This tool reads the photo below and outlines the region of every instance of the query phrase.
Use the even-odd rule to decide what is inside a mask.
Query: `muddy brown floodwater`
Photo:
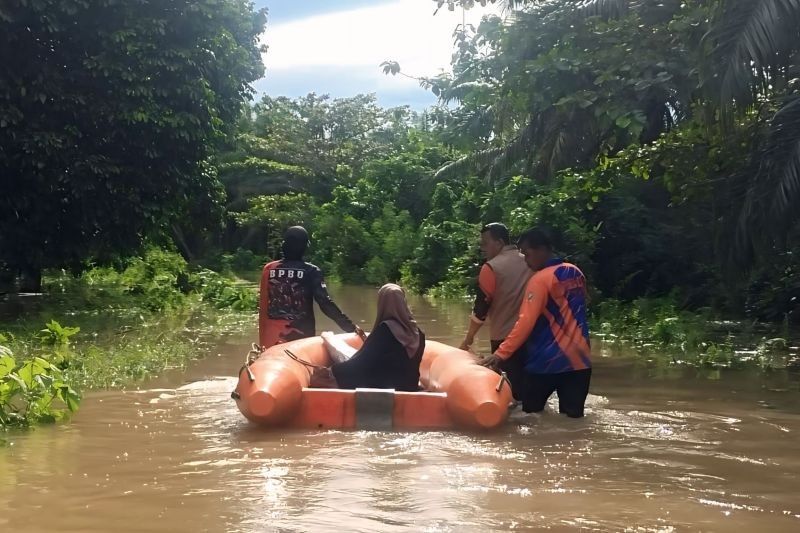
[[[0,449],[0,531],[231,532],[290,531],[494,531],[542,529],[604,531],[800,531],[800,393],[796,376],[780,370],[769,374],[734,370],[709,381],[688,368],[658,369],[641,361],[595,345],[595,371],[586,419],[574,421],[557,415],[550,406],[541,416],[514,412],[508,424],[494,433],[410,432],[266,431],[246,424],[228,395],[249,342],[255,339],[255,330],[245,338],[227,340],[184,372],[166,375],[135,390],[91,393],[70,423],[7,436],[11,445]],[[431,302],[416,297],[412,305],[429,338],[458,344],[469,312],[466,302]],[[345,287],[335,291],[339,304],[353,317],[368,325],[375,308],[373,290]],[[322,327],[333,328],[328,319],[320,319]]]

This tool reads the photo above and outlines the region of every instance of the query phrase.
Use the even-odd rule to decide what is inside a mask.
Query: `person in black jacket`
[[[400,391],[417,391],[419,386],[419,367],[425,347],[425,336],[415,321],[406,301],[403,289],[396,284],[386,284],[378,291],[378,312],[372,331],[360,349],[355,351],[328,332],[323,333],[322,337],[334,362],[329,371],[322,371],[322,379],[333,377],[339,388],[349,389],[362,388],[373,388],[392,389]],[[311,383],[319,383],[318,374]]]
[[[286,231],[282,248],[283,258],[265,265],[260,283],[259,318],[259,341],[262,348],[267,348],[276,344],[316,335],[313,302],[317,302],[321,310],[336,323],[344,332],[355,332],[362,336],[364,332],[349,319],[333,301],[328,293],[321,270],[316,266],[302,260],[309,243],[308,232],[302,226],[293,226]]]

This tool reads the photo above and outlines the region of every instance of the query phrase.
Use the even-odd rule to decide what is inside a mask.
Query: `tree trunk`
[[[42,269],[38,267],[34,267],[20,267],[19,284],[19,293],[40,293],[42,290]]]
[[[191,250],[187,242],[182,230],[175,223],[171,227],[174,239],[178,247],[181,254],[187,262],[192,262],[194,259],[194,255]]]
[[[0,295],[9,293],[14,292],[15,286],[15,278],[14,271],[6,267],[0,266]]]

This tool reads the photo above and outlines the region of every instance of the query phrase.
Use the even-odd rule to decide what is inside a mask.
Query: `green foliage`
[[[630,300],[674,294],[688,310],[707,306],[774,320],[795,320],[798,306],[796,272],[788,262],[798,251],[796,198],[798,194],[798,87],[797,80],[800,4],[781,0],[654,2],[556,0],[552,2],[512,2],[513,18],[486,17],[478,28],[458,28],[452,73],[421,80],[444,104],[433,113],[440,137],[467,151],[439,169],[436,178],[451,179],[450,212],[436,215],[437,222],[505,220],[516,234],[529,225],[545,225],[557,230],[560,251],[588,272],[596,296]],[[463,268],[451,263],[456,273],[422,283],[455,282]],[[383,69],[393,75],[402,71],[397,63],[385,62]],[[488,179],[483,185],[467,177],[471,172]],[[432,237],[430,226],[419,233],[423,239]],[[446,2],[450,7],[473,2]]]
[[[206,164],[214,144],[230,130],[252,90],[248,84],[263,75],[259,38],[266,22],[266,11],[255,12],[249,0],[177,0],[172,2],[44,0],[39,1],[11,0],[3,3],[0,19],[0,62],[3,66],[0,96],[0,169],[4,190],[14,192],[0,196],[0,259],[10,270],[27,272],[35,278],[43,267],[78,267],[87,259],[108,260],[137,251],[144,237],[165,233],[191,213],[195,231],[212,225],[221,212],[220,190],[215,171]]]
[[[338,211],[331,203],[321,207],[314,223],[313,250],[314,260],[319,261],[332,276],[342,281],[356,283],[364,281],[361,269],[371,257],[374,244],[368,231],[364,224],[351,215]]]
[[[192,267],[177,253],[151,246],[147,248],[143,256],[129,259],[117,268],[99,267],[87,270],[78,279],[63,275],[52,284],[73,299],[80,295],[88,295],[81,303],[86,307],[99,307],[119,304],[125,302],[125,307],[153,312],[174,312],[186,308],[197,297],[220,309],[228,308],[240,311],[251,310],[257,308],[257,292],[253,287],[208,269]],[[219,260],[222,265],[232,268],[258,268],[264,264],[250,251],[240,251],[226,259]],[[60,330],[57,322],[44,335],[56,344],[74,334],[71,327]]]
[[[405,108],[380,109],[371,94],[332,100],[327,97],[311,94],[299,99],[265,97],[240,124],[241,132],[235,148],[220,155],[220,174],[232,199],[229,208],[237,228],[228,230],[229,248],[246,248],[271,258],[279,257],[282,234],[287,226],[303,223],[312,233],[311,259],[321,265],[331,277],[348,282],[376,284],[399,279],[401,266],[411,257],[415,244],[410,237],[427,214],[434,185],[433,171],[447,160],[450,152],[434,135],[412,125],[421,118]]]
[[[336,99],[312,93],[299,99],[267,96],[243,111],[249,81],[262,74],[257,39],[265,20],[246,0],[181,1],[166,7],[145,2],[13,2],[3,10],[0,59],[12,75],[0,100],[0,136],[6,149],[0,163],[15,198],[0,201],[0,278],[53,263],[79,272],[89,260],[101,264],[74,282],[100,289],[84,292],[95,304],[122,294],[153,313],[180,309],[199,298],[215,306],[253,309],[254,291],[228,278],[279,256],[282,233],[290,225],[303,224],[313,233],[309,258],[340,282],[376,284],[399,280],[410,288],[440,295],[469,294],[479,267],[478,228],[489,221],[505,221],[515,236],[531,225],[554,228],[559,252],[587,272],[595,302],[617,298],[637,308],[668,297],[677,307],[655,317],[646,337],[694,346],[681,313],[707,308],[792,324],[800,301],[798,210],[798,68],[800,3],[785,0],[591,1],[505,2],[513,17],[486,17],[478,27],[457,27],[451,72],[418,80],[440,98],[439,106],[419,114],[405,107],[382,109],[373,94]],[[145,249],[139,259],[121,259],[143,241],[163,243],[168,233],[191,264],[198,242],[214,250],[215,259],[203,263],[225,274],[195,269],[177,254]],[[406,75],[395,61],[380,65],[388,75]],[[440,7],[473,6],[475,1],[439,1]],[[714,357],[727,352],[715,343]]]
[[[70,342],[70,338],[80,332],[80,327],[73,327],[63,326],[58,322],[51,319],[43,330],[42,328],[40,337],[43,343],[59,347],[63,347],[68,346]]]
[[[248,249],[238,248],[232,253],[224,253],[203,262],[205,266],[212,270],[228,274],[236,273],[247,274],[256,271],[260,271],[263,266],[268,262],[266,257],[258,255]]]
[[[64,325],[57,320],[49,319],[44,329],[30,326],[39,320],[39,313],[5,325],[10,331],[0,337],[0,426],[28,426],[43,422],[54,422],[77,409],[80,396],[76,391],[82,388],[119,386],[157,375],[165,369],[179,367],[203,353],[206,339],[231,331],[241,331],[251,328],[257,304],[257,292],[251,284],[240,282],[206,269],[194,270],[176,253],[152,247],[140,258],[129,259],[116,268],[102,267],[87,270],[78,278],[63,273],[56,278],[47,280],[51,291],[44,316],[68,316],[80,325]]]
[[[185,260],[177,253],[154,247],[148,247],[142,256],[129,259],[122,270],[107,268],[92,269],[83,274],[83,278],[88,284],[111,288],[134,298],[145,308],[152,311],[158,311],[178,308],[184,305],[186,294],[189,290],[189,269]]]
[[[500,180],[513,171],[525,170],[543,180],[566,168],[590,168],[599,153],[614,152],[632,143],[651,141],[690,113],[690,105],[697,82],[691,62],[693,38],[687,39],[671,24],[673,16],[680,19],[699,17],[691,7],[681,11],[676,3],[645,4],[651,9],[629,11],[621,18],[588,17],[576,8],[577,3],[566,0],[531,4],[505,23],[495,16],[484,20],[474,33],[464,29],[458,35],[452,75],[428,80],[444,104],[454,100],[461,104],[449,117],[448,133],[475,151],[443,169],[439,175],[474,170]]]
[[[213,271],[207,269],[203,269],[192,275],[192,282],[203,301],[207,301],[218,308],[228,308],[239,311],[255,311],[258,307],[258,296],[256,291],[251,287],[240,284],[233,284],[231,280]]]
[[[770,337],[768,332],[762,332],[740,322],[718,320],[708,308],[695,313],[680,309],[673,296],[659,298],[641,299],[628,303],[607,299],[593,307],[593,318],[596,328],[596,335],[606,344],[623,343],[633,347],[648,357],[671,357],[673,363],[715,368],[724,367],[740,367],[754,363],[764,368],[776,368],[788,366],[790,355],[785,339]]]
[[[288,227],[296,225],[307,225],[312,219],[314,206],[309,195],[304,193],[290,193],[282,195],[276,195],[256,196],[248,199],[249,206],[247,211],[232,214],[234,220],[239,226],[257,228],[265,233],[266,250],[268,256],[275,257],[279,254],[284,232]]]
[[[210,347],[226,335],[234,332],[240,334],[251,330],[255,314],[249,309],[245,312],[221,311],[210,305],[196,303],[179,311],[168,314],[150,313],[142,309],[136,309],[140,315],[104,326],[94,323],[98,336],[87,342],[77,345],[73,363],[67,371],[73,382],[86,389],[91,389],[127,386],[162,375],[165,371],[184,368],[187,363],[208,353]]]
[[[81,397],[65,380],[62,370],[42,357],[35,357],[27,361],[17,362],[9,348],[0,345],[0,428],[15,426],[27,427],[34,424],[61,420],[69,413],[77,410]]]
[[[413,256],[409,262],[408,277],[404,282],[419,290],[427,290],[446,280],[450,280],[448,292],[453,293],[453,282],[460,283],[463,290],[469,285],[473,284],[478,272],[477,254],[478,226],[469,223],[445,221],[441,223],[425,222],[421,225],[418,244],[414,250]]]

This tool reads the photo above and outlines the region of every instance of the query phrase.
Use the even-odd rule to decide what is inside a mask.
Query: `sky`
[[[255,0],[256,7],[268,7],[268,24],[261,41],[270,48],[263,57],[267,75],[253,84],[259,94],[296,97],[312,92],[341,98],[361,93],[376,93],[380,104],[388,107],[406,104],[418,110],[435,103],[435,97],[428,91],[421,89],[416,81],[400,76],[385,76],[379,66],[385,60],[399,61],[403,72],[417,76],[431,76],[448,69],[453,47],[452,32],[462,21],[462,11],[449,12],[445,7],[433,16],[437,4],[431,0]],[[498,7],[491,5],[486,8],[477,7],[463,14],[467,23],[477,24],[483,14],[500,11]]]

